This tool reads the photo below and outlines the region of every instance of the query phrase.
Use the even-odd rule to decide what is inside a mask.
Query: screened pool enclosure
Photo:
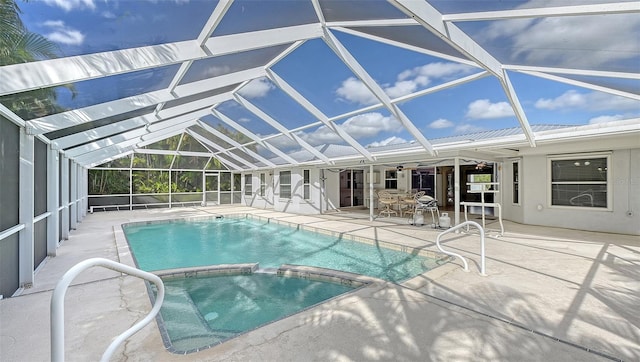
[[[35,270],[89,211],[212,204],[239,204],[297,212],[322,212],[336,200],[331,171],[355,169],[367,172],[404,165],[406,170],[424,165],[458,165],[463,159],[491,162],[510,173],[517,166],[522,179],[519,190],[551,180],[525,181],[530,174],[544,177],[545,162],[534,158],[567,153],[582,161],[584,152],[610,152],[596,156],[608,162],[606,169],[624,181],[624,187],[612,188],[613,178],[604,179],[604,207],[613,220],[627,221],[639,201],[619,192],[636,178],[640,129],[640,8],[637,1],[581,0],[482,1],[408,0],[372,1],[124,1],[0,1],[0,295],[7,297],[33,282]],[[511,213],[516,221],[542,224],[563,218],[547,212],[547,200],[536,200],[537,190],[510,203],[523,210]],[[300,201],[291,208],[289,200],[299,196]],[[555,158],[556,165],[573,164]],[[563,191],[562,179],[553,186]]]

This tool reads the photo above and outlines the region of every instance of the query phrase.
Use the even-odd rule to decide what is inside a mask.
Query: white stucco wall
[[[521,215],[517,208],[506,202],[505,209],[505,218],[528,224],[550,226],[574,229],[640,235],[640,149],[636,143],[637,138],[620,138],[587,143],[579,142],[564,145],[535,149],[522,156],[520,184],[522,192]],[[549,187],[550,179],[548,167],[548,157],[587,153],[588,152],[610,152],[611,190],[611,210],[604,210],[575,207],[553,207],[549,201]],[[510,175],[505,180],[509,180],[502,189],[506,192],[511,192]],[[505,170],[511,166],[505,163]],[[637,147],[622,148],[626,145]]]

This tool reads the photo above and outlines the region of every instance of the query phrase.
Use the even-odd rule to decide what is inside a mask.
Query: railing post
[[[102,258],[91,258],[77,264],[66,272],[56,285],[52,295],[50,310],[51,310],[51,360],[54,362],[60,362],[64,361],[64,299],[67,290],[70,284],[80,273],[89,268],[95,266],[100,266],[147,280],[153,283],[157,286],[157,297],[152,309],[146,317],[118,336],[109,346],[102,356],[101,361],[108,361],[112,355],[122,342],[140,330],[155,318],[161,307],[164,297],[164,285],[161,279],[157,275],[110,260]]]
[[[477,223],[473,221],[466,221],[446,230],[438,234],[436,241],[436,245],[439,250],[443,253],[449,255],[462,259],[464,266],[464,270],[468,272],[469,271],[468,264],[465,257],[453,252],[445,251],[440,244],[440,238],[444,235],[460,229],[463,227],[474,226],[480,231],[481,241],[481,275],[486,276],[485,263],[485,233],[483,228]]]

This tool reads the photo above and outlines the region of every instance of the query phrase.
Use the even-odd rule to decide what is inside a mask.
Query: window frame
[[[393,189],[397,190],[398,188],[398,176],[399,170],[395,169],[391,170],[385,170],[385,179],[384,181],[385,189]],[[387,187],[391,185],[392,184],[390,183],[395,183],[395,187]]]
[[[308,169],[304,169],[303,172],[303,199],[306,200],[310,200],[311,198],[311,189],[310,174],[310,170]]]
[[[292,172],[289,170],[284,170],[279,172],[278,176],[279,180],[279,198],[284,199],[291,199],[292,197],[292,192],[291,188],[292,184],[291,181]],[[288,175],[288,183],[284,183],[283,181],[283,177],[284,175]],[[283,192],[283,186],[288,186],[288,192]]]
[[[594,211],[613,211],[613,187],[612,174],[611,151],[604,153],[589,153],[577,154],[557,155],[547,156],[547,163],[548,170],[547,174],[547,207],[553,209],[577,210]],[[606,207],[581,206],[553,205],[553,184],[578,185],[606,185]],[[553,181],[553,161],[567,161],[591,159],[597,159],[603,157],[606,161],[606,181]]]
[[[512,160],[511,165],[512,173],[511,171],[512,192],[512,196],[511,200],[513,205],[521,205],[521,185],[522,173],[521,160],[519,159],[517,160]]]
[[[252,174],[245,174],[244,177],[244,195],[249,196],[251,196],[253,192],[253,188],[252,185],[253,181],[252,178]]]
[[[259,196],[261,197],[265,197],[266,189],[266,174],[264,173],[260,173],[259,179],[260,183],[259,188]]]

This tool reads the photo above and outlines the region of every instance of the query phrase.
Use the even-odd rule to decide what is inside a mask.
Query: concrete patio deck
[[[367,287],[195,354],[177,355],[165,351],[157,325],[153,323],[129,339],[116,353],[114,361],[290,361],[557,361],[640,360],[640,237],[528,226],[505,222],[505,236],[490,233],[486,244],[487,276],[479,275],[479,237],[474,234],[454,234],[444,237],[446,248],[470,258],[470,272],[464,272],[458,259],[399,285],[389,283]],[[159,219],[171,219],[211,214],[249,213],[340,232],[434,250],[437,231],[428,227],[407,225],[405,220],[392,218],[370,221],[359,213],[336,213],[321,215],[297,215],[238,206],[221,206],[94,213],[89,214],[58,250],[58,256],[47,259],[37,272],[35,284],[18,296],[0,301],[0,361],[48,361],[50,357],[49,306],[52,291],[59,278],[76,263],[91,257],[102,257],[134,265],[119,225],[126,222]],[[112,339],[144,316],[152,308],[143,281],[102,268],[93,268],[79,276],[70,287],[66,297],[66,358],[70,361],[98,360]]]

